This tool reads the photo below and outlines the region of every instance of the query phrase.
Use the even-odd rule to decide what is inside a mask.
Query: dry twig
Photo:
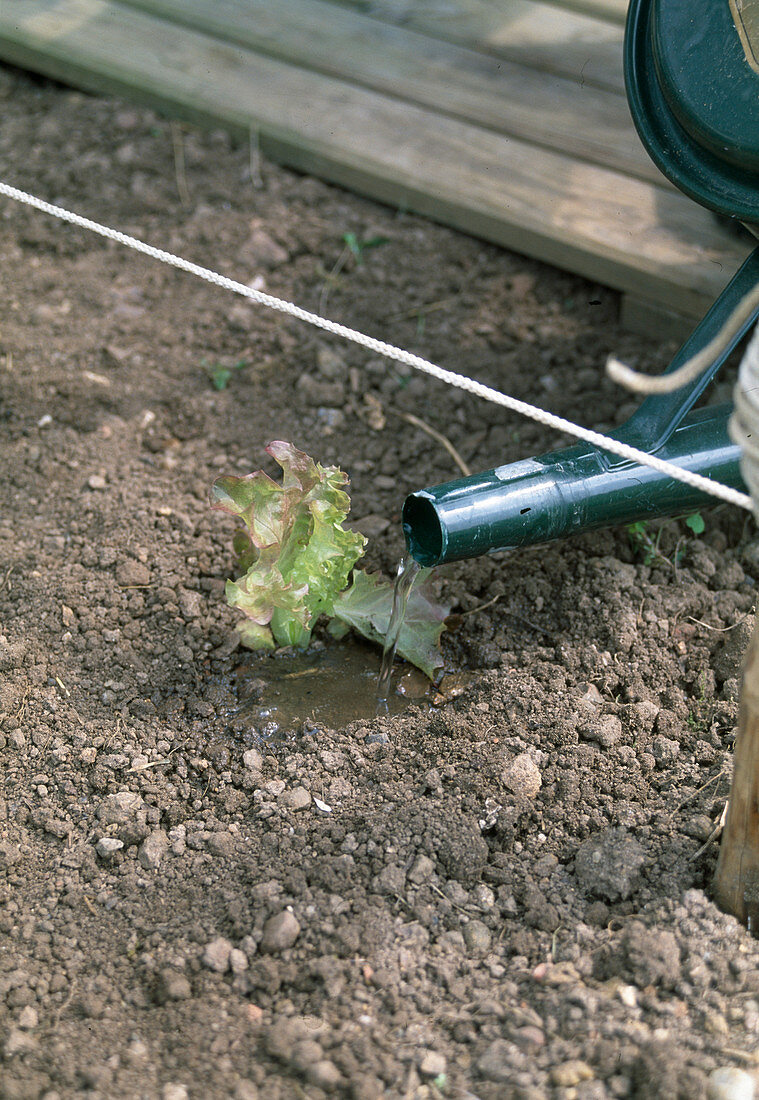
[[[390,412],[423,431],[442,445],[452,458],[465,477],[471,476],[471,470],[450,441],[441,433],[421,419],[413,414],[390,409]]]

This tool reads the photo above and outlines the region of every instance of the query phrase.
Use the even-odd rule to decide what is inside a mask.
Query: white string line
[[[466,376],[442,368],[421,357],[306,310],[292,303],[253,288],[61,207],[47,202],[0,181],[0,194],[25,204],[52,216],[88,230],[143,254],[263,305],[355,343],[384,357],[397,361],[557,431],[580,439],[617,456],[648,467],[703,492],[750,511],[752,507],[751,497],[728,486],[677,466],[598,432],[585,428],[543,409],[503,393]]]

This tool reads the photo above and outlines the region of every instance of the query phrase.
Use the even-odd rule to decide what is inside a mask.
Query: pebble
[[[586,740],[597,742],[602,748],[608,749],[613,747],[620,742],[623,736],[623,728],[620,719],[614,715],[610,714],[601,716],[591,723],[584,731],[583,735]]]
[[[171,968],[164,968],[159,972],[156,990],[157,999],[160,1004],[169,1001],[177,1001],[189,999],[192,994],[192,989],[189,981],[185,975]]]
[[[447,1064],[445,1056],[438,1052],[431,1050],[422,1051],[418,1067],[420,1073],[424,1076],[435,1078],[445,1073]]]
[[[18,1027],[23,1030],[32,1030],[38,1026],[38,1014],[35,1008],[30,1005],[26,1005],[22,1010],[17,1021]]]
[[[260,1094],[258,1088],[252,1081],[245,1079],[240,1079],[236,1085],[233,1095],[233,1100],[259,1100]]]
[[[281,806],[292,811],[300,811],[308,808],[311,803],[311,797],[310,792],[300,785],[291,789],[283,791],[278,800]]]
[[[574,1087],[584,1081],[590,1080],[595,1076],[592,1068],[586,1063],[580,1060],[570,1060],[554,1067],[551,1071],[551,1080],[556,1086],[568,1088]]]
[[[293,946],[301,932],[301,927],[293,913],[289,910],[285,910],[271,917],[264,923],[262,938],[260,944],[260,950],[265,953],[277,953]]]
[[[230,833],[225,831],[210,833],[206,840],[206,848],[213,855],[221,857],[230,857],[235,853],[236,843],[234,836]]]
[[[477,954],[486,954],[490,948],[492,940],[492,935],[490,929],[481,921],[474,919],[469,921],[464,925],[462,930],[465,943],[470,953]]]
[[[336,1065],[331,1061],[324,1058],[307,1066],[305,1072],[306,1079],[315,1087],[328,1093],[337,1091],[343,1083],[342,1076]]]
[[[408,873],[408,877],[409,881],[415,884],[420,884],[430,879],[435,871],[435,866],[433,861],[426,854],[419,854]]]
[[[3,1051],[6,1058],[29,1051],[35,1048],[37,1044],[37,1040],[19,1028],[13,1028],[9,1033],[4,1045]]]
[[[101,475],[96,474],[90,476],[87,481],[87,484],[90,489],[94,491],[102,491],[107,489],[107,481],[105,477]]]
[[[162,1100],[189,1100],[189,1094],[187,1089],[183,1084],[170,1082],[163,1086],[161,1096]]]
[[[753,1100],[756,1093],[755,1083],[752,1077],[744,1071],[734,1067],[720,1067],[712,1072],[709,1077],[707,1087],[707,1094],[708,1100]]]
[[[385,866],[379,874],[374,879],[372,883],[372,888],[376,893],[385,894],[392,896],[397,896],[401,895],[405,892],[406,878],[406,874],[402,867],[392,863]]]
[[[515,1069],[520,1068],[524,1064],[525,1056],[514,1044],[504,1039],[500,1038],[492,1041],[478,1060],[477,1067],[480,1075],[487,1080],[497,1082],[509,1082],[513,1080]]]
[[[524,795],[529,798],[535,797],[542,786],[542,777],[540,771],[528,753],[520,753],[507,765],[502,774],[502,782],[507,789],[515,793]]]
[[[256,772],[261,772],[263,768],[263,756],[257,749],[249,749],[243,753],[243,763],[244,767]]]
[[[645,853],[639,842],[620,827],[606,829],[584,841],[578,849],[575,859],[575,875],[583,889],[589,894],[599,896],[611,901],[627,899],[633,892],[641,868],[645,862]]]
[[[247,956],[243,951],[237,948],[233,948],[230,952],[229,959],[229,966],[233,973],[237,974],[242,973],[248,969],[249,963]]]
[[[230,941],[222,937],[219,937],[206,944],[202,958],[203,965],[209,969],[219,973],[225,973],[230,964],[230,955],[233,949],[233,946]]]
[[[96,851],[101,858],[106,859],[112,859],[116,852],[124,848],[124,842],[118,838],[105,836],[99,839],[95,846]]]
[[[259,1091],[257,1087],[252,1081],[245,1079],[241,1079],[237,1084],[233,1096],[233,1100],[259,1100]]]
[[[125,824],[142,809],[143,801],[140,795],[127,790],[123,790],[108,796],[102,801],[97,811],[99,819],[107,824]]]
[[[144,840],[139,849],[138,858],[141,866],[147,870],[157,870],[163,857],[169,849],[170,841],[166,832],[161,829],[156,829]]]
[[[123,587],[144,587],[150,584],[151,578],[151,573],[149,568],[144,564],[132,559],[130,559],[120,562],[116,569],[116,579],[118,584]]]

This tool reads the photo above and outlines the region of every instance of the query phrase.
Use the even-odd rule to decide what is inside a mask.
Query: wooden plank
[[[142,0],[125,0],[129,6],[289,62],[402,98],[411,102],[619,171],[670,186],[646,153],[634,129],[625,97],[621,93],[582,85],[577,81],[548,74],[381,22],[321,0],[237,0]]]
[[[618,23],[623,26],[626,20],[628,4],[626,0],[551,0],[556,6],[588,15],[596,18]]]
[[[664,341],[670,339],[682,344],[694,329],[694,318],[675,312],[659,303],[650,301],[630,294],[624,294],[621,299],[619,320],[622,327],[627,331]]]
[[[263,152],[282,162],[397,207],[413,210],[465,231],[625,291],[664,302],[688,316],[700,316],[742,260],[746,249],[727,239],[709,215],[678,194],[474,127],[420,108],[258,55],[101,0],[5,0],[0,7],[0,54],[5,60],[93,90],[121,94],[200,123],[222,124],[239,133],[258,132]]]
[[[567,77],[582,84],[624,91],[623,65],[623,28],[620,22],[597,18],[536,0],[431,0],[332,0],[385,22],[395,24],[549,73]]]

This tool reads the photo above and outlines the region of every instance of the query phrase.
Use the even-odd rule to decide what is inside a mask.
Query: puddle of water
[[[348,638],[319,648],[318,644],[306,651],[256,657],[237,670],[237,684],[240,706],[233,725],[240,731],[255,731],[260,737],[276,740],[324,728],[339,729],[359,719],[373,719],[377,712],[377,648]],[[411,704],[429,699],[429,681],[410,666],[400,675],[396,689],[387,699],[387,714],[398,714]]]

